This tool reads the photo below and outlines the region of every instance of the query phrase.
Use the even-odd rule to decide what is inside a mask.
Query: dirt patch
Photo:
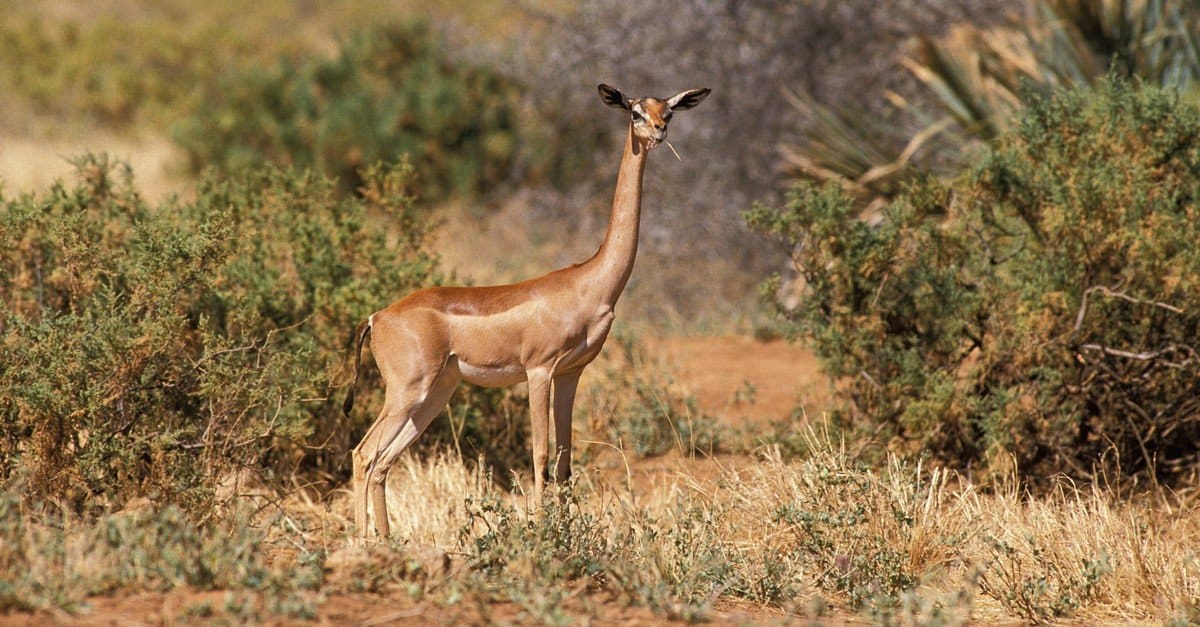
[[[746,336],[719,336],[715,337],[672,337],[647,340],[650,354],[660,359],[682,389],[694,397],[701,412],[724,419],[731,427],[785,418],[799,407],[810,417],[827,410],[832,402],[832,388],[829,378],[822,373],[815,357],[805,348],[780,340],[762,342]]]

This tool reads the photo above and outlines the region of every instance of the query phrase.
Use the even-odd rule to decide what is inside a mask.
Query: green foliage
[[[153,209],[140,199],[128,168],[91,155],[78,161],[81,182],[72,189],[58,183],[48,194],[2,201],[0,240],[10,243],[0,253],[0,339],[0,423],[4,427],[2,479],[28,483],[31,495],[51,495],[77,506],[90,502],[100,506],[144,494],[193,508],[205,502],[218,476],[242,466],[286,474],[300,466],[338,469],[350,441],[331,438],[352,435],[339,425],[336,404],[328,399],[331,378],[345,358],[348,330],[390,296],[433,280],[434,259],[421,249],[425,232],[406,191],[411,172],[405,167],[373,167],[363,171],[364,185],[359,199],[337,199],[329,180],[272,168],[228,179],[206,177],[189,203],[175,200]],[[395,224],[397,237],[372,223],[383,220]]]
[[[844,593],[853,609],[868,610],[877,615],[894,611],[899,605],[903,594],[914,589],[919,581],[909,565],[904,549],[911,541],[915,502],[893,502],[871,495],[878,488],[864,475],[845,474],[834,468],[820,467],[814,478],[812,499],[779,505],[773,521],[794,536],[794,559],[802,558],[814,564],[818,573],[816,583],[817,588]],[[889,529],[908,536],[899,538],[882,533]],[[884,517],[895,521],[894,525],[880,524]]]
[[[9,4],[0,20],[0,90],[5,94],[7,107],[22,108],[69,122],[130,129],[145,121],[162,127],[192,108],[199,88],[214,83],[233,69],[271,62],[281,55],[309,52],[318,45],[311,29],[324,30],[352,20],[358,9],[327,11],[317,6],[299,10],[294,4],[270,0],[251,5],[223,0],[208,3],[199,11],[197,5],[176,0],[164,0],[160,2],[98,7],[81,5],[61,11],[34,4]],[[283,29],[279,24],[303,19],[307,28]]]
[[[635,598],[666,615],[687,620],[701,620],[711,609],[717,597],[727,594],[761,603],[781,604],[795,596],[794,585],[797,565],[780,556],[781,561],[768,559],[761,563],[750,562],[747,556],[722,538],[723,517],[731,513],[724,505],[683,502],[677,505],[670,525],[662,525],[651,519],[646,520],[647,530],[645,541],[652,550],[645,551],[639,556],[649,564],[649,570],[630,568],[624,579]],[[669,527],[669,532],[659,533],[656,527]]]
[[[179,124],[175,132],[195,171],[214,165],[228,171],[269,163],[281,163],[300,168],[312,168],[338,180],[343,191],[354,191],[361,183],[358,173],[363,166],[380,161],[397,161],[406,154],[422,174],[422,195],[483,192],[508,176],[517,151],[517,85],[487,66],[454,62],[441,39],[422,26],[388,26],[360,32],[341,44],[337,57],[330,59],[282,60],[274,66],[236,72],[205,89],[194,114]]]
[[[472,573],[472,585],[490,597],[516,602],[537,619],[547,622],[561,621],[564,602],[583,589],[608,589],[630,602],[649,608],[661,616],[692,621],[706,619],[719,595],[730,594],[759,602],[779,604],[795,594],[790,582],[796,566],[777,561],[761,567],[749,563],[737,549],[720,537],[720,517],[707,507],[682,503],[670,523],[646,517],[638,519],[632,527],[619,523],[612,513],[594,514],[585,511],[576,487],[565,487],[560,493],[561,500],[548,500],[540,517],[524,519],[512,508],[491,499],[466,504],[472,517],[460,531],[460,544],[464,546]]]
[[[109,562],[88,585],[88,592],[92,594],[124,590],[167,590],[183,586],[211,589],[262,586],[268,576],[257,545],[259,538],[245,526],[245,522],[231,519],[217,525],[198,527],[189,522],[181,510],[166,506],[145,515],[105,517],[97,526],[90,540],[95,543],[88,551],[96,562]]]
[[[1082,606],[1092,601],[1102,578],[1111,573],[1108,556],[1102,555],[1095,559],[1083,559],[1074,572],[1051,560],[1044,559],[1044,548],[1040,546],[1036,538],[1026,537],[1017,546],[999,538],[990,538],[991,558],[979,578],[979,591],[1001,603],[1004,607],[1033,624],[1042,624],[1056,619],[1070,616]]]
[[[885,209],[877,226],[858,220],[855,200],[837,188],[802,185],[793,191],[782,211],[759,206],[747,214],[752,226],[796,245],[796,263],[810,291],[790,317],[793,333],[810,338],[830,375],[846,380],[847,405],[837,418],[910,452],[927,451],[957,464],[1007,465],[1012,455],[1021,471],[1038,474],[1061,471],[1084,477],[1099,468],[1169,478],[1194,466],[1200,429],[1195,339],[1200,331],[1200,313],[1187,306],[1200,281],[1196,211],[1200,196],[1200,114],[1171,91],[1134,87],[1113,78],[1093,90],[1081,89],[1031,101],[1011,134],[1003,136],[969,171],[950,184],[919,180]]]
[[[629,446],[636,455],[643,457],[660,455],[676,447],[685,454],[712,454],[718,450],[721,436],[715,419],[700,414],[692,397],[680,398],[664,387],[639,377],[625,393],[632,395],[625,400],[627,405],[610,427],[609,439]]]
[[[454,447],[464,459],[480,459],[486,468],[501,471],[490,473],[505,488],[511,487],[508,482],[515,479],[514,471],[521,474],[529,471],[532,457],[531,436],[531,424],[528,413],[528,395],[514,388],[485,388],[464,384],[449,401],[449,420],[439,420],[430,425],[414,445],[414,450],[427,455]]]
[[[215,24],[204,30],[189,29],[185,32],[161,28],[144,28],[109,18],[102,18],[84,28],[73,22],[51,23],[38,19],[0,24],[0,48],[5,59],[0,65],[0,84],[8,97],[26,100],[36,111],[63,116],[81,116],[114,125],[129,125],[142,111],[179,105],[188,92],[180,86],[216,77],[217,68],[191,62],[195,55],[206,48],[230,50],[232,59],[236,51],[248,52],[244,41],[238,46],[227,37],[220,38],[224,46],[212,45],[219,32]]]
[[[573,580],[594,580],[591,586],[605,581],[608,565],[616,561],[615,550],[598,519],[566,504],[548,502],[544,514],[536,519],[522,520],[515,510],[492,498],[485,498],[481,503],[466,502],[470,517],[460,532],[460,544],[466,548],[468,562],[473,572],[472,584],[490,596],[497,596],[515,602],[542,622],[561,622],[561,605],[567,596],[567,584]]]

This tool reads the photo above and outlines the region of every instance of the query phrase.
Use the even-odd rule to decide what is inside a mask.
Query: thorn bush
[[[330,181],[311,174],[271,168],[226,178],[209,176],[198,185],[195,201],[173,200],[152,208],[137,194],[129,168],[100,155],[78,159],[79,182],[74,188],[58,183],[45,195],[0,200],[0,277],[0,432],[0,480],[27,487],[31,496],[52,496],[73,505],[113,506],[138,494],[194,508],[204,505],[221,475],[245,466],[282,476],[303,468],[340,472],[348,446],[367,425],[345,426],[329,393],[347,353],[348,330],[393,295],[436,280],[435,258],[423,249],[425,226],[406,191],[412,171],[406,165],[365,168],[363,193],[355,199],[339,198]]]
[[[746,214],[752,225],[794,244],[794,260],[807,282],[807,294],[796,309],[786,313],[793,334],[809,339],[831,375],[846,381],[847,402],[836,418],[905,452],[928,451],[953,464],[1007,472],[1013,461],[1029,476],[1058,473],[1091,478],[1099,471],[1164,480],[1195,473],[1199,459],[1194,444],[1200,436],[1200,344],[1200,311],[1191,305],[1200,279],[1197,212],[1200,201],[1200,113],[1171,90],[1135,85],[1113,78],[1096,87],[1031,98],[1013,132],[999,138],[969,170],[947,182],[928,179],[917,182],[886,208],[878,225],[863,222],[853,198],[835,187],[798,186],[781,209],[759,206]]]
[[[443,40],[426,27],[417,25],[379,27],[362,31],[343,41],[335,58],[284,59],[271,67],[253,67],[217,81],[203,90],[199,106],[177,126],[175,135],[196,171],[213,166],[229,171],[270,163],[310,168],[337,179],[344,193],[360,187],[359,170],[376,161],[396,161],[407,155],[422,173],[422,196],[480,193],[504,181],[513,166],[518,146],[518,88],[515,82],[486,65],[457,62],[450,55]]]

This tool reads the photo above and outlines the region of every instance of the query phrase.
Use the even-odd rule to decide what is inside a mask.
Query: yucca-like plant
[[[912,114],[921,130],[907,139],[897,132],[878,129],[873,118],[850,109],[835,111],[800,93],[789,100],[812,125],[806,144],[781,147],[783,170],[797,180],[835,181],[862,201],[892,198],[915,169],[909,165],[923,148],[922,169],[944,172],[957,171],[985,143],[1008,129],[1029,94],[1093,84],[1108,73],[1182,91],[1194,102],[1200,93],[1200,5],[1176,0],[1030,0],[1021,23],[984,29],[965,25],[954,28],[942,38],[919,37],[902,63],[925,88],[932,107],[921,107],[894,93],[885,94],[891,102]]]

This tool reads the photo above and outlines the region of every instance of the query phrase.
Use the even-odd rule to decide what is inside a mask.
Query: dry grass
[[[1200,513],[1193,505],[1169,507],[1160,499],[1118,500],[1099,488],[1077,490],[1064,483],[1050,495],[1034,497],[1011,488],[985,492],[952,472],[893,463],[878,471],[863,468],[841,447],[811,432],[811,458],[787,464],[768,448],[757,459],[694,460],[654,480],[624,478],[642,474],[639,465],[613,472],[585,471],[575,484],[570,509],[550,516],[591,520],[582,529],[598,538],[605,556],[627,559],[595,576],[605,590],[639,601],[629,573],[651,573],[654,580],[684,582],[712,565],[694,557],[699,544],[718,551],[728,572],[719,580],[696,582],[716,595],[737,596],[804,615],[825,606],[918,623],[933,621],[1193,621],[1200,617]],[[499,493],[492,482],[448,455],[427,461],[405,460],[390,482],[391,516],[406,547],[459,553],[471,550],[463,544],[499,526],[497,516],[510,516],[527,525],[524,496]],[[484,515],[470,506],[499,498],[501,507]],[[688,601],[677,588],[666,609]],[[530,547],[555,552],[546,537],[538,536],[547,545]],[[547,589],[578,583],[546,581]],[[673,570],[692,566],[697,572]]]
[[[523,498],[501,492],[493,481],[482,470],[482,461],[471,467],[453,453],[447,452],[423,461],[409,454],[400,461],[389,477],[389,519],[393,525],[395,535],[414,545],[452,550],[459,539],[458,532],[470,520],[465,501],[469,499],[477,502],[489,498],[505,498],[524,509]]]
[[[789,464],[770,446],[754,458],[676,459],[673,464],[630,462],[614,450],[584,468],[559,506],[551,502],[542,518],[529,518],[524,495],[499,491],[491,479],[449,452],[426,460],[406,457],[391,476],[389,490],[396,541],[364,544],[350,537],[348,498],[340,494],[326,505],[294,496],[279,509],[262,508],[254,521],[232,519],[195,528],[164,514],[124,513],[91,524],[7,512],[3,555],[6,608],[60,607],[75,612],[87,594],[120,595],[142,590],[250,589],[276,601],[259,603],[262,609],[298,616],[320,614],[320,597],[340,591],[390,591],[446,608],[474,598],[481,605],[508,604],[522,617],[551,622],[579,615],[603,617],[605,604],[644,606],[665,618],[709,618],[723,599],[802,616],[862,614],[872,620],[922,624],[976,621],[1164,622],[1200,620],[1200,513],[1193,504],[1166,506],[1164,499],[1118,499],[1101,489],[1075,489],[1065,483],[1051,494],[1034,497],[1014,489],[985,491],[952,472],[893,462],[878,470],[865,469],[840,445],[810,431],[810,458]],[[312,569],[324,563],[325,577]]]

